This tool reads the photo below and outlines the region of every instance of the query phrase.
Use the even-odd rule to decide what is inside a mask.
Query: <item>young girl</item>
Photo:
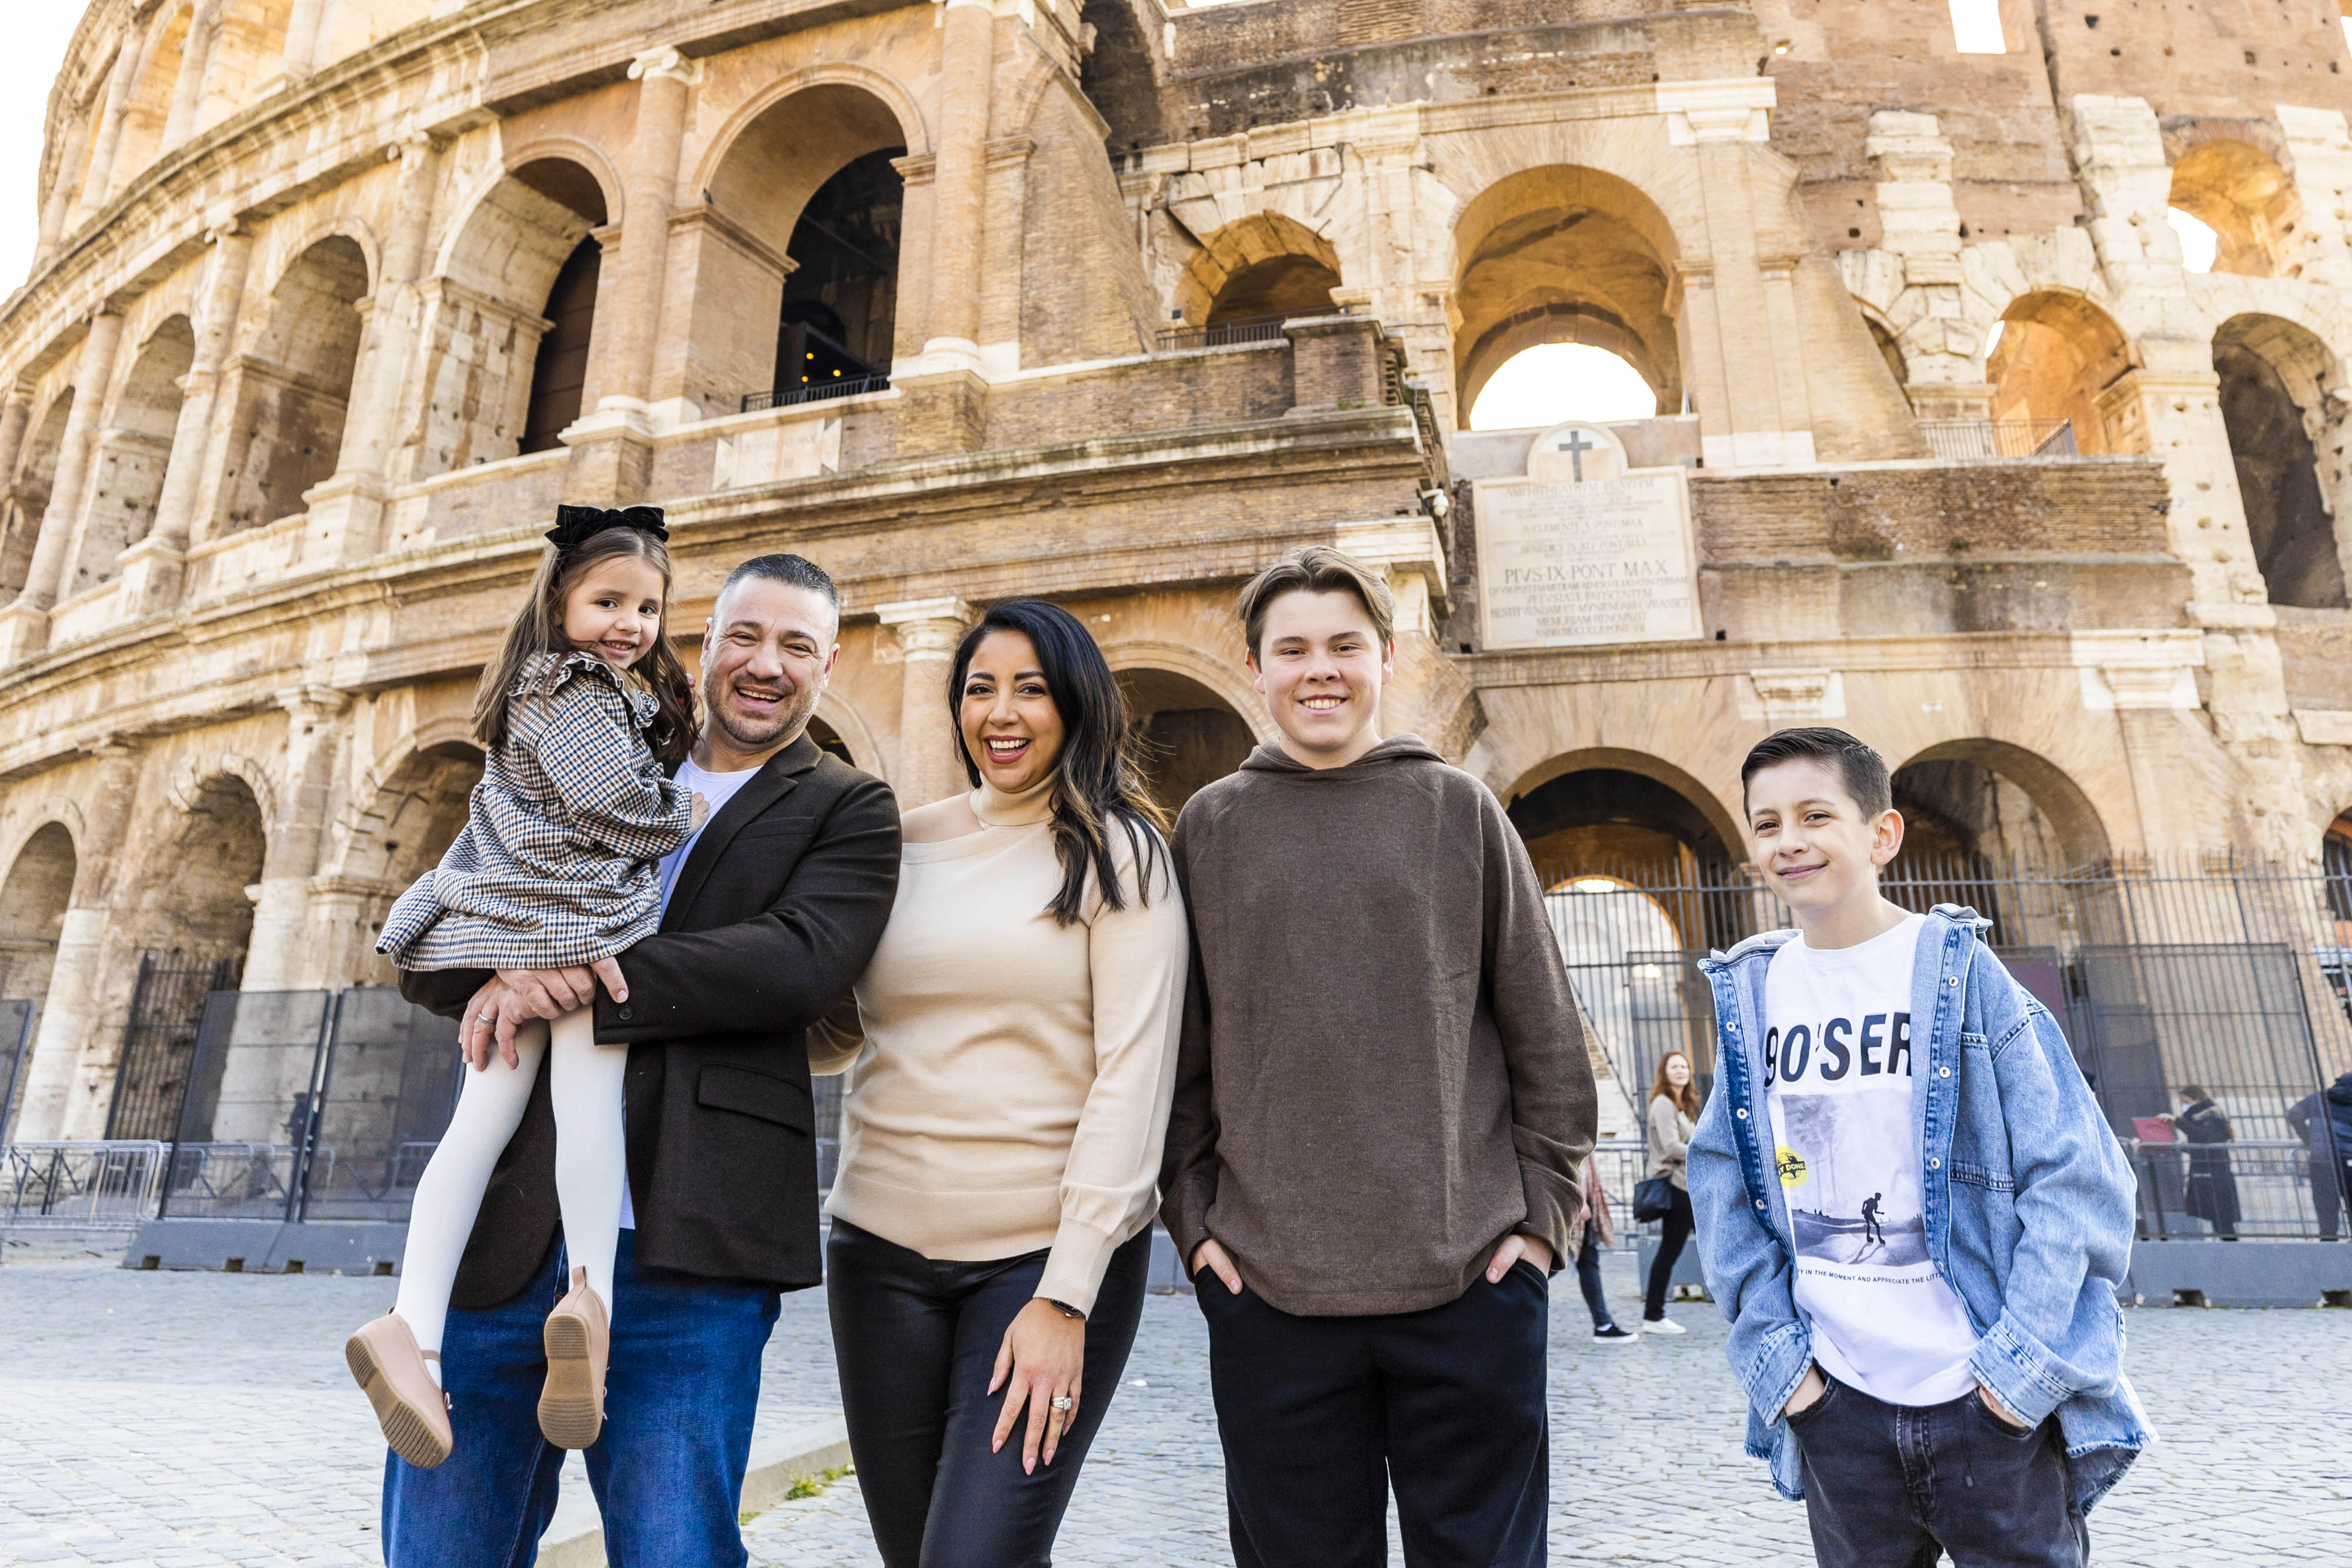
[[[661,511],[646,506],[614,511],[562,506],[530,594],[475,696],[475,734],[487,750],[484,776],[471,796],[469,819],[439,865],[395,902],[377,946],[403,968],[525,969],[589,966],[621,953],[658,926],[658,861],[688,840],[702,805],[665,774],[687,755],[693,736],[691,684],[663,632],[670,571]],[[486,1063],[467,1075],[454,1117],[417,1186],[395,1307],[347,1341],[347,1362],[374,1408],[391,1448],[410,1463],[429,1469],[447,1458],[453,1440],[438,1357],[452,1285],[496,1159],[520,1124],[546,1051],[557,1127],[556,1186],[572,1279],[543,1331],[549,1372],[538,1411],[544,1436],[562,1448],[587,1448],[599,1433],[619,1214],[624,1192],[623,1082],[627,1049],[596,1044],[592,1007],[517,1031],[513,1065],[489,1046]]]

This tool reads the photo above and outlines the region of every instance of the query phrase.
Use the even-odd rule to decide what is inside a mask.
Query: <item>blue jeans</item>
[[[633,1230],[622,1230],[615,1265],[614,1329],[603,1434],[584,1456],[587,1474],[605,1522],[605,1558],[612,1568],[740,1568],[746,1562],[737,1514],[759,1391],[761,1358],[780,1309],[777,1291],[766,1286],[635,1270]],[[532,1285],[513,1301],[487,1312],[450,1312],[442,1355],[456,1442],[450,1459],[427,1472],[388,1454],[383,1493],[383,1543],[386,1568],[529,1568],[556,1506],[564,1452],[547,1443],[538,1428],[537,1404],[545,1375],[541,1328],[562,1291],[567,1268],[560,1243]]]

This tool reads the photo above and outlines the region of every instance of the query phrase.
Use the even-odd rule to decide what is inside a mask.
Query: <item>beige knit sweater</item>
[[[1037,1293],[1089,1312],[1113,1251],[1150,1223],[1171,1093],[1189,947],[1186,916],[1163,850],[1145,904],[1123,830],[1112,830],[1126,908],[1111,911],[1091,889],[1084,919],[1065,928],[1046,910],[1062,883],[1045,789],[1007,797],[983,786],[973,804],[987,828],[962,839],[904,845],[896,903],[877,952],[855,992],[865,1040],[824,1025],[809,1035],[814,1071],[852,1071],[844,1104],[840,1166],[828,1207],[830,1214],[930,1259],[986,1261],[1051,1249]]]

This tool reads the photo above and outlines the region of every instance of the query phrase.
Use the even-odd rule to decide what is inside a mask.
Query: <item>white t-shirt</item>
[[[689,758],[678,765],[674,780],[703,797],[708,805],[703,828],[698,828],[679,848],[660,861],[661,911],[666,916],[667,907],[682,868],[708,823],[760,769],[756,767],[732,772],[714,772],[702,769]],[[634,1204],[625,1170],[619,1228],[635,1229]]]
[[[1924,917],[1914,914],[1885,933],[1847,949],[1814,949],[1800,936],[1777,949],[1765,987],[1767,1097],[1780,1176],[1796,1247],[1793,1296],[1812,1319],[1814,1358],[1827,1374],[1886,1403],[1917,1407],[1958,1398],[1976,1386],[1968,1364],[1979,1341],[1961,1301],[1935,1269],[1927,1247],[1913,1093],[1916,1070],[1910,1015],[1914,966]]]

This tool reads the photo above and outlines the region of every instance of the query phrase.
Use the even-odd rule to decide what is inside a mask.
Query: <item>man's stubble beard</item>
[[[805,728],[822,695],[822,683],[803,686],[793,705],[772,725],[747,730],[725,705],[713,701],[709,706],[709,719],[722,729],[736,747],[749,752],[780,747]]]

